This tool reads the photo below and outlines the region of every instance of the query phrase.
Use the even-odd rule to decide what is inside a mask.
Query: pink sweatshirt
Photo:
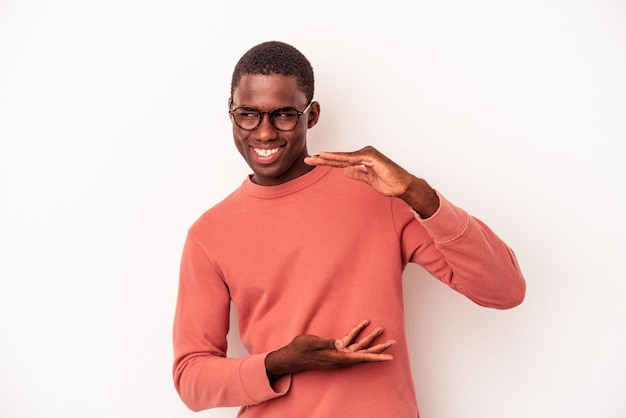
[[[305,175],[285,184],[269,187],[259,186],[246,179],[240,188],[201,216],[189,230],[182,257],[178,300],[174,325],[174,382],[182,400],[192,411],[223,406],[242,406],[241,417],[376,417],[413,418],[418,416],[404,327],[402,273],[408,261],[420,264],[435,277],[480,305],[502,309],[513,307],[522,302],[525,291],[525,282],[512,251],[482,223],[440,196],[441,206],[431,218],[422,221],[401,199],[384,197],[365,184],[344,177],[339,169],[317,167]],[[298,334],[311,334],[331,338],[343,337],[361,319],[369,319],[371,327],[382,326],[385,330],[381,340],[394,338],[398,343],[387,351],[395,357],[389,362],[360,365],[336,371],[306,371],[283,377],[270,386],[263,363],[268,353],[286,345]],[[240,337],[249,355],[238,358],[226,358],[230,300],[238,308]]]

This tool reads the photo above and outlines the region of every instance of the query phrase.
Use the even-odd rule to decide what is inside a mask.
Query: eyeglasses
[[[304,114],[310,107],[313,102],[311,100],[304,110],[300,111],[292,107],[285,107],[266,112],[262,112],[253,108],[244,106],[229,110],[229,114],[232,116],[233,120],[238,127],[247,131],[251,131],[255,129],[261,124],[264,114],[269,114],[270,122],[278,131],[291,131],[295,129],[298,123],[300,116]]]

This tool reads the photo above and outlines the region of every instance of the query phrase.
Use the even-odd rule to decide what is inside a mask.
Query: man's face
[[[280,131],[271,123],[269,114],[263,114],[260,124],[256,128],[249,131],[239,128],[233,121],[233,136],[237,148],[254,173],[252,179],[255,183],[266,186],[277,185],[299,177],[313,168],[302,161],[308,154],[306,140],[307,129],[316,125],[319,115],[319,104],[315,101],[311,106],[299,119],[295,128],[290,131]],[[308,103],[305,94],[297,85],[295,77],[280,75],[244,75],[233,93],[231,109],[242,107],[268,112],[276,109],[291,107],[301,111],[305,109]]]

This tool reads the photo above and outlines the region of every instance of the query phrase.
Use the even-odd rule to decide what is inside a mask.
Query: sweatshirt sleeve
[[[255,354],[238,358],[226,358],[230,311],[230,298],[228,287],[218,275],[205,252],[192,237],[188,236],[184,247],[181,264],[178,296],[173,329],[174,356],[173,375],[175,386],[182,400],[191,410],[198,411],[215,407],[240,406],[257,404],[283,395],[288,391],[290,384],[290,376],[286,376],[270,385],[265,368],[265,358],[267,353]]]
[[[499,309],[508,309],[519,305],[524,299],[526,286],[524,278],[513,251],[485,224],[451,203],[438,193],[441,207],[429,219],[421,219],[418,214],[414,213],[415,218],[430,238],[413,253],[410,261],[418,263],[440,280],[478,304],[484,306]]]

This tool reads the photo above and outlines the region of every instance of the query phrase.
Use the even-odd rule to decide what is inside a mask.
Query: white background
[[[320,123],[310,133],[310,150],[352,150],[371,144],[434,186],[452,201],[489,224],[516,252],[529,285],[525,303],[509,312],[479,308],[411,265],[406,274],[407,321],[418,400],[424,418],[626,417],[626,256],[624,143],[626,139],[626,3],[617,0],[443,1],[353,1],[279,2],[0,0],[0,416],[4,418],[41,417],[233,417],[237,409],[218,409],[193,414],[179,401],[171,379],[171,327],[177,287],[178,264],[186,229],[203,212],[239,185],[249,170],[234,148],[226,108],[233,65],[249,47],[266,40],[279,39],[297,46],[313,62],[322,111]],[[242,350],[232,337],[234,356]]]

